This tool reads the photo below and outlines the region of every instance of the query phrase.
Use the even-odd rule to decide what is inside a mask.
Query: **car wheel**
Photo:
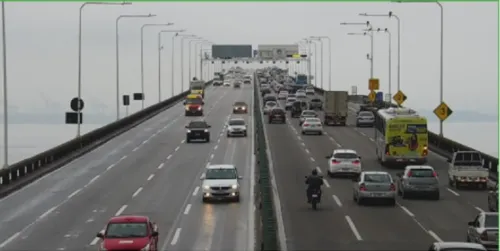
[[[210,137],[207,137],[206,140],[207,143],[210,142]]]
[[[300,133],[303,135],[307,134],[303,131]]]
[[[191,142],[191,139],[190,138],[186,138],[186,142],[189,143]]]

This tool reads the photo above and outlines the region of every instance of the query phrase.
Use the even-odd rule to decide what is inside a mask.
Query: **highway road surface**
[[[429,163],[437,170],[441,184],[441,199],[437,201],[418,199],[404,200],[399,197],[396,206],[377,205],[359,206],[352,200],[352,180],[327,177],[327,160],[324,158],[337,148],[348,148],[356,150],[362,157],[363,169],[389,171],[393,176],[402,170],[389,169],[380,165],[376,158],[373,139],[373,128],[357,128],[353,127],[355,115],[351,112],[347,127],[325,127],[325,134],[321,136],[311,135],[301,135],[298,119],[292,119],[288,116],[288,124],[265,124],[266,131],[269,141],[274,174],[280,199],[284,228],[288,250],[427,250],[431,243],[437,241],[465,241],[467,222],[472,221],[479,211],[487,209],[487,193],[483,191],[459,191],[448,188],[446,172],[447,163],[445,159],[432,153],[429,158]],[[306,201],[304,176],[310,174],[312,169],[317,169],[326,179],[321,207],[320,211],[313,211]]]
[[[242,116],[249,122],[248,138],[226,138],[224,125],[231,115],[234,101],[246,101],[252,109],[253,89],[250,85],[238,90],[231,87],[212,87],[207,90],[205,101],[205,119],[211,126],[211,143],[185,143],[185,125],[195,117],[185,117],[182,103],[174,106],[135,128],[113,139],[102,146],[0,201],[0,250],[97,250],[100,240],[95,237],[104,227],[110,217],[117,215],[138,214],[151,217],[159,226],[161,250],[254,250],[254,244],[253,174],[253,119],[252,112]],[[243,178],[240,203],[222,204],[203,204],[200,191],[200,176],[208,163],[219,164],[235,164]]]

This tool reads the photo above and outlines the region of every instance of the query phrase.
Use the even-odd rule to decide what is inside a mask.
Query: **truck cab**
[[[203,100],[200,94],[191,94],[186,97],[186,98],[184,102],[185,110],[185,116],[203,116],[204,111],[203,110],[204,101]]]
[[[447,160],[449,164],[448,169],[449,185],[458,189],[463,186],[471,187],[472,186],[477,187],[483,189],[487,189],[487,184],[489,176],[489,170],[483,167],[483,161],[482,157],[480,153],[476,151],[458,151],[453,154],[452,158]]]

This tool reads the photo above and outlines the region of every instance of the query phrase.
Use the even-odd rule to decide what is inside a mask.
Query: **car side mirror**
[[[96,237],[99,238],[103,239],[104,238],[104,234],[100,232],[96,234]]]
[[[360,156],[357,157],[360,159],[362,159],[362,157]]]
[[[151,235],[152,237],[156,237],[160,234],[156,231],[153,231]]]
[[[468,222],[468,226],[474,226],[474,222],[472,221],[470,222]]]

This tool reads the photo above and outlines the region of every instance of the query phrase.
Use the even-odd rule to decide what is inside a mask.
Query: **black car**
[[[264,96],[272,93],[271,89],[269,88],[263,88],[262,87],[261,92],[263,98]]]
[[[277,121],[282,123],[282,124],[286,123],[286,116],[285,112],[282,108],[278,107],[274,107],[269,113],[268,118],[268,123],[271,124]]]
[[[233,104],[233,112],[234,114],[241,113],[248,113],[248,105],[244,102],[238,101]]]
[[[270,95],[265,95],[262,100],[263,102],[263,104],[265,104],[269,101],[273,101],[277,103],[278,101],[277,97],[275,95],[269,94]]]
[[[209,128],[211,128],[212,127],[206,123],[208,122],[202,121],[192,121],[184,128],[188,129],[186,131],[186,142],[190,144],[192,140],[203,140],[206,142],[210,142],[210,133]]]
[[[300,117],[301,113],[305,110],[309,110],[311,108],[309,108],[310,106],[308,102],[301,100],[297,100],[292,104],[291,111],[291,116],[292,118],[296,118]]]

